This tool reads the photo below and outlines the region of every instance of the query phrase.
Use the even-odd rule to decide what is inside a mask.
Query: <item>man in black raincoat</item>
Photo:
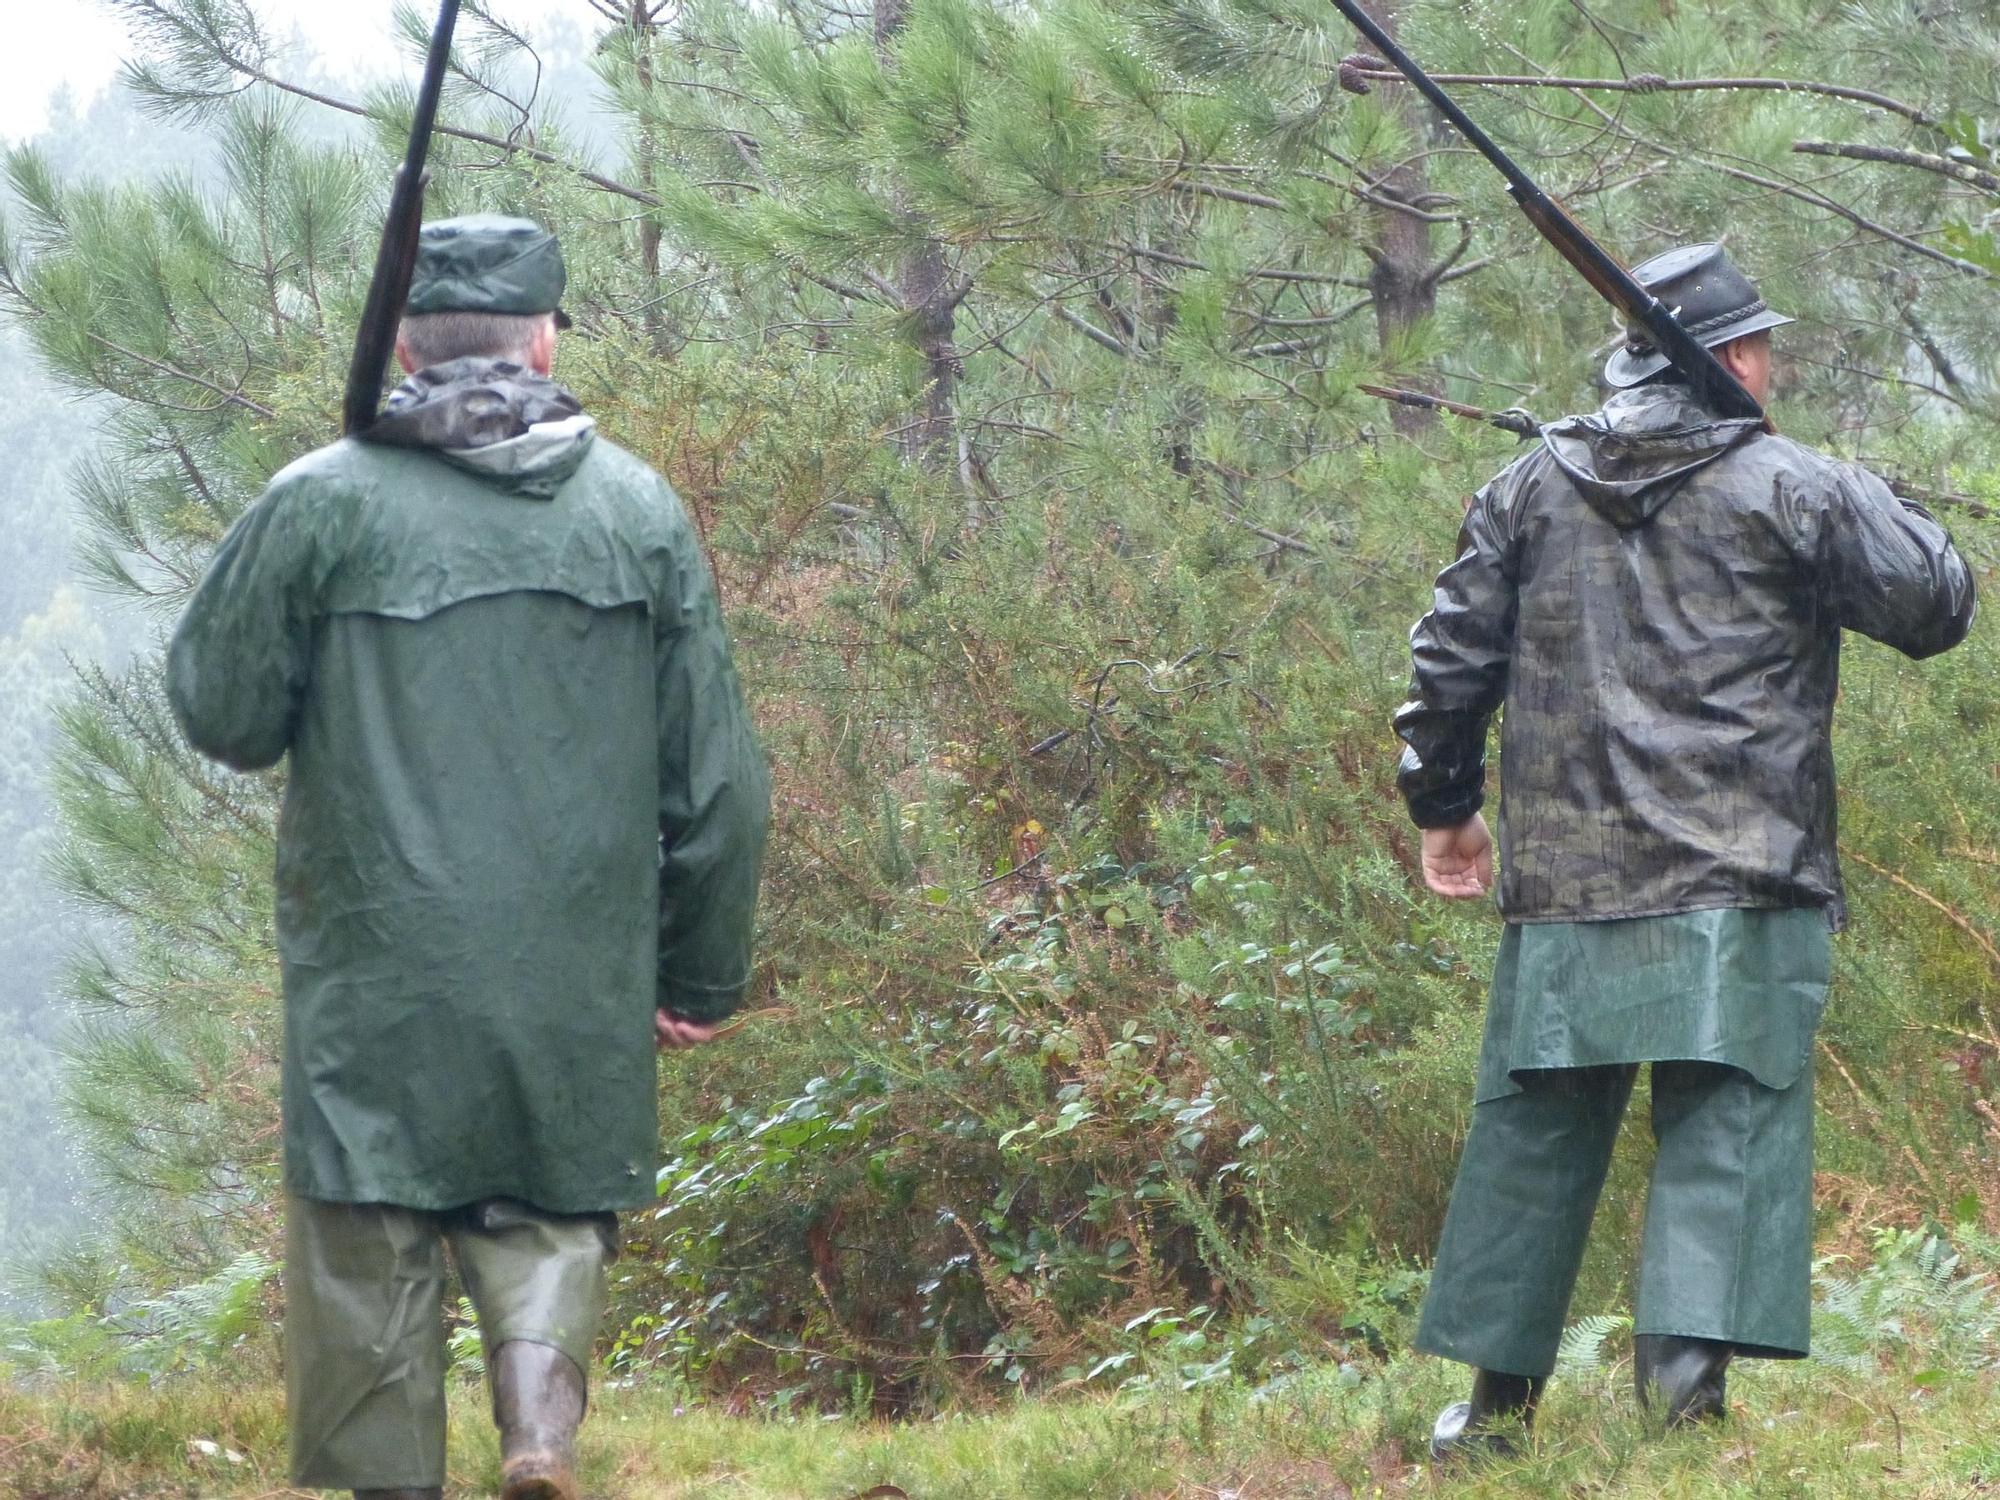
[[[1808,1352],[1811,1240],[1811,1046],[1829,975],[1829,935],[1846,916],[1836,851],[1831,729],[1841,631],[1853,629],[1920,659],[1960,642],[1974,615],[1973,577],[1937,522],[1862,469],[1704,408],[1638,328],[1604,372],[1618,392],[1596,415],[1564,419],[1473,498],[1455,562],[1438,577],[1433,610],[1413,630],[1413,688],[1395,723],[1406,745],[1398,781],[1422,834],[1425,881],[1440,895],[1477,897],[1492,885],[1492,849],[1481,813],[1488,724],[1503,702],[1499,902],[1506,924],[1489,1001],[1472,1117],[1416,1345],[1476,1367],[1471,1396],[1439,1417],[1432,1451],[1506,1446],[1505,1425],[1527,1421],[1551,1369],[1595,1205],[1638,1063],[1650,1063],[1656,1146],[1633,1321],[1639,1396],[1672,1424],[1722,1414],[1725,1368],[1736,1354],[1795,1359]],[[1772,328],[1785,323],[1717,245],[1693,245],[1654,258],[1635,273],[1761,402],[1769,391]]]
[[[411,374],[366,436],[323,447],[281,471],[226,537],[176,632],[168,659],[170,699],[192,744],[239,770],[291,760],[278,836],[277,916],[285,999],[286,1356],[294,1483],[384,1500],[437,1500],[445,1474],[444,1244],[478,1309],[501,1438],[505,1500],[574,1500],[573,1447],[618,1211],[653,1200],[657,1133],[654,1048],[707,1041],[744,993],[768,800],[767,774],[740,694],[708,569],[687,514],[662,478],[597,434],[575,397],[549,378],[565,272],[554,237],[526,220],[479,216],[425,225],[397,353]]]

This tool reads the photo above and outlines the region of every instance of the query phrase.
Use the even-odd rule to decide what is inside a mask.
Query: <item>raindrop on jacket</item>
[[[1433,608],[1412,631],[1412,689],[1394,724],[1405,745],[1398,781],[1419,826],[1454,826],[1482,807],[1487,726],[1502,702],[1499,908],[1513,922],[1596,920],[1723,908],[1824,908],[1835,927],[1845,919],[1836,848],[1832,725],[1841,630],[1855,630],[1920,659],[1962,641],[1976,609],[1972,574],[1942,528],[1921,507],[1897,499],[1876,476],[1744,421],[1716,419],[1677,384],[1620,392],[1600,412],[1551,424],[1539,445],[1478,492],[1468,512],[1457,559],[1438,577]]]
[[[167,680],[176,715],[194,746],[239,770],[290,760],[278,837],[277,914],[285,1000],[283,1104],[287,1188],[305,1198],[443,1209],[501,1196],[561,1214],[639,1206],[653,1198],[657,1131],[652,1017],[656,1004],[695,1021],[728,1015],[744,991],[769,792],[766,773],[742,700],[708,571],[685,511],[660,476],[598,435],[568,391],[513,364],[468,359],[420,372],[398,391],[367,441],[341,440],[286,467],[225,538],[172,639]]]

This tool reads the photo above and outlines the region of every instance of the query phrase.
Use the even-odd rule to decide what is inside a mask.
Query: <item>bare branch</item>
[[[1669,79],[1657,74],[1640,74],[1618,79],[1569,78],[1522,75],[1433,73],[1432,77],[1440,84],[1462,84],[1492,87],[1520,87],[1639,93],[1717,91],[1771,91],[1808,94],[1847,100],[1886,111],[1933,129],[1939,125],[1937,118],[1918,107],[1873,91],[1822,82],[1763,77],[1696,79]],[[1342,65],[1342,79],[1403,82],[1402,74],[1392,69],[1355,66],[1352,56]]]
[[[1824,209],[1865,230],[1926,258],[1982,279],[1996,279],[1993,272],[1984,267],[1948,254],[1869,219],[1838,201],[1817,192],[1740,169],[1715,160],[1711,156],[1704,162],[1709,168],[1734,178]]]
[[[1791,148],[1795,153],[1911,167],[1953,179],[1992,194],[2000,194],[2000,176],[1945,157],[1927,153],[1862,144],[1813,141],[1797,141]]]
[[[223,404],[235,405],[267,419],[276,418],[277,412],[243,394],[240,389],[233,390],[173,365],[150,357],[116,343],[93,331],[85,330],[85,336],[94,344],[117,356],[130,360],[159,373],[208,391],[220,398]],[[201,408],[181,408],[198,414]]]
[[[1127,358],[1137,357],[1135,351],[1108,333],[1075,314],[1058,302],[1051,309],[1059,319],[1110,351]]]

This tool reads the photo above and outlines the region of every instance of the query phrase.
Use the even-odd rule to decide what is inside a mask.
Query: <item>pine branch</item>
[[[1166,184],[1171,191],[1193,195],[1210,197],[1249,206],[1271,209],[1283,209],[1286,205],[1279,199],[1199,181],[1176,180]]]
[[[1058,302],[1051,308],[1059,319],[1108,350],[1125,358],[1139,358],[1140,354],[1113,336],[1072,312]]]
[[[1948,254],[1870,219],[1836,200],[1814,191],[1747,171],[1710,158],[1704,162],[1709,168],[1741,181],[1781,194],[1826,210],[1862,229],[1923,257],[1982,279],[1997,279],[1994,272],[1977,264]]]
[[[252,83],[258,83],[300,99],[362,119],[379,120],[379,115],[367,106],[290,81],[231,48],[225,35],[213,28],[194,29],[157,5],[142,0],[124,6],[157,32],[171,29],[183,45],[199,51],[208,62]],[[655,195],[566,160],[542,148],[440,121],[434,127],[436,133],[517,155],[566,170],[598,189],[656,208],[663,205]],[[145,83],[141,70],[128,62],[125,81],[136,86]],[[220,91],[204,97],[223,98]]]
[[[1946,354],[1917,313],[1914,304],[1907,304],[1900,309],[1902,322],[1941,379],[1956,395],[1966,394],[1964,381],[1953,362]]]
[[[1996,969],[2000,969],[2000,948],[1991,937],[1962,912],[1900,873],[1872,860],[1849,845],[1841,844],[1839,851],[1841,856],[1880,876],[1935,909],[1969,938]]]
[[[1366,279],[1264,266],[1239,273],[1248,278],[1325,285],[1334,285],[1364,290],[1368,284]],[[1201,260],[1128,243],[1105,247],[1133,256],[1180,268],[1212,273],[1214,268]]]
[[[1688,79],[1670,79],[1658,74],[1639,74],[1620,79],[1547,77],[1536,75],[1464,74],[1437,73],[1430,75],[1441,85],[1459,84],[1492,87],[1515,87],[1638,93],[1718,91],[1771,91],[1817,95],[1864,104],[1902,117],[1929,128],[1939,128],[1940,120],[1922,109],[1878,92],[1829,83],[1764,77]],[[1352,54],[1339,65],[1339,81],[1349,92],[1366,93],[1371,81],[1403,82],[1402,74],[1366,54]]]
[[[1327,326],[1330,331],[1304,338],[1265,343],[1251,346],[1243,352],[1252,357],[1280,357],[1303,353],[1324,345],[1333,336],[1330,329],[1373,305],[1374,299],[1371,295],[1354,301],[1330,316],[1309,321]]]
[[[508,155],[518,155],[566,171],[595,188],[658,210],[666,205],[657,195],[564,159],[543,148],[440,121],[433,126],[437,134],[489,147]],[[379,117],[364,105],[302,86],[234,58],[223,56],[218,59],[252,81],[316,104],[363,119],[375,120]],[[798,266],[793,267],[801,276],[834,295],[851,300],[870,302],[877,300],[866,291]]]
[[[276,411],[243,394],[240,384],[232,389],[164,361],[155,359],[119,344],[90,329],[79,330],[88,341],[110,353],[133,361],[166,376],[186,382],[220,397],[223,404],[235,405],[267,419],[275,418]],[[13,275],[11,267],[0,265],[0,292],[15,305],[20,315],[37,319],[50,316],[48,310],[31,299],[24,285]],[[203,410],[198,408],[179,408],[198,414]]]
[[[1868,218],[1837,200],[1799,184],[1778,180],[1732,165],[1721,159],[1722,153],[1697,147],[1680,148],[1708,169],[1830,212],[1863,230],[1929,260],[1985,280],[2000,279],[1988,268],[1946,253]],[[1615,122],[1611,126],[1626,140],[1662,155],[1676,154],[1666,146]]]
[[[1971,185],[1991,194],[2000,195],[2000,176],[1938,155],[1873,145],[1816,141],[1798,141],[1790,148],[1796,153],[1910,167],[1943,176]]]
[[[118,344],[92,331],[85,330],[85,336],[94,344],[116,355],[133,361],[166,376],[186,382],[219,396],[223,404],[235,405],[267,419],[276,418],[275,410],[243,394],[240,388],[228,388],[166,362],[154,359]],[[200,408],[180,408],[198,413]]]

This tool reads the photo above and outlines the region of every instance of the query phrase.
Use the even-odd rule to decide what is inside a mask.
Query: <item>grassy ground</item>
[[[1516,1461],[1440,1476],[1423,1459],[1423,1438],[1435,1408],[1458,1395],[1459,1372],[1434,1361],[1396,1361],[1360,1382],[1329,1368],[1259,1400],[1235,1392],[1128,1400],[1035,1401],[992,1412],[890,1426],[818,1419],[760,1420],[674,1410],[668,1397],[643,1391],[604,1391],[585,1435],[586,1482],[591,1500],[843,1500],[864,1494],[884,1500],[1291,1500],[1413,1495],[1602,1497],[1952,1497],[2000,1494],[2000,1434],[1993,1423],[1994,1375],[1949,1375],[1915,1366],[1859,1374],[1817,1365],[1749,1365],[1732,1376],[1733,1417],[1720,1431],[1656,1436],[1634,1412],[1621,1365],[1553,1387],[1532,1452]],[[146,1386],[0,1390],[0,1495],[12,1500],[106,1500],[110,1497],[281,1497],[300,1493],[284,1487],[281,1397],[272,1388],[185,1381]],[[449,1496],[492,1494],[498,1457],[479,1396],[469,1391],[455,1402]]]

